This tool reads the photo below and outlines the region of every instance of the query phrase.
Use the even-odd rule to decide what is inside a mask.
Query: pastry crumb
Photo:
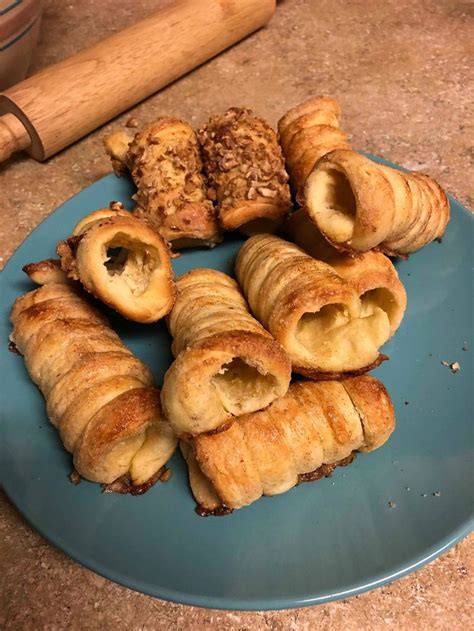
[[[410,491],[412,489],[409,487],[405,487],[406,492],[407,491]]]
[[[171,469],[167,468],[160,477],[160,481],[163,482],[167,482],[171,477]]]
[[[389,501],[388,504],[389,508],[396,508],[396,503],[393,501]]]
[[[125,127],[130,128],[137,128],[139,125],[137,119],[133,117],[131,117],[126,121],[125,126]]]
[[[435,491],[437,492],[433,492],[432,495],[436,497],[440,497],[441,495],[440,491]]]
[[[450,362],[443,360],[441,362],[442,365],[450,368],[453,373],[457,373],[461,370],[461,366],[459,362],[455,361],[456,362]]]
[[[75,470],[73,470],[69,476],[70,481],[75,485],[79,485],[81,481],[81,477],[77,471]]]
[[[423,497],[427,497],[427,494],[426,493],[422,493],[421,496]]]

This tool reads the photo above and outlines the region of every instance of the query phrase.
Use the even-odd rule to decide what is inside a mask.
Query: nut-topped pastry
[[[291,208],[291,202],[288,184],[288,176],[285,170],[283,157],[274,131],[264,120],[255,116],[251,110],[232,107],[223,114],[212,116],[207,125],[200,130],[198,135],[202,148],[203,164],[209,185],[208,194],[216,203],[220,223],[224,230],[232,230],[239,229],[246,234],[274,231]]]
[[[105,139],[105,149],[111,155],[114,168],[118,171],[129,170],[138,190],[134,196],[137,203],[136,215],[147,220],[164,238],[172,244],[173,250],[203,245],[213,246],[221,240],[215,212],[212,202],[207,198],[205,181],[203,177],[199,146],[195,132],[187,122],[173,117],[161,117],[138,133],[133,138],[125,132],[118,132]]]

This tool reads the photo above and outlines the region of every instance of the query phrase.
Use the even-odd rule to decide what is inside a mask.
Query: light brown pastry
[[[209,195],[216,201],[219,220],[224,230],[239,230],[248,235],[261,232],[274,232],[291,209],[288,179],[281,151],[275,132],[264,120],[255,116],[251,110],[239,108],[230,108],[224,114],[213,116],[198,135],[202,148],[203,164],[209,183]]]
[[[79,288],[67,283],[52,282],[18,298],[13,305],[11,316],[13,327],[11,339],[24,358],[28,372],[45,397],[49,419],[58,430],[65,447],[73,454],[74,467],[80,475],[92,481],[109,484],[125,476],[130,480],[129,489],[133,494],[143,492],[156,480],[162,468],[175,449],[177,440],[161,410],[159,390],[153,385],[153,378],[148,368],[127,349],[102,315],[87,302]]]
[[[261,325],[252,317],[235,281],[223,273],[209,269],[194,269],[177,279],[178,298],[168,320],[169,329],[173,338],[172,351],[176,359],[165,375],[162,391],[162,403],[165,414],[177,434],[196,434],[217,429],[238,415],[266,407],[276,398],[285,394],[289,384],[291,372],[289,359],[281,347]]]
[[[328,96],[313,97],[289,110],[278,122],[279,139],[283,152],[292,187],[297,192],[303,189],[306,179],[317,161],[327,153],[337,149],[350,149],[347,134],[339,128],[340,113],[340,107],[336,100]]]
[[[175,299],[175,290],[169,248],[160,235],[148,225],[119,206],[114,209],[100,209],[88,215],[77,224],[71,237],[65,241],[58,242],[57,252],[61,259],[62,268],[70,279],[80,281],[87,291],[128,319],[144,323],[155,322],[170,312]]]
[[[207,199],[206,187],[203,175],[198,141],[195,132],[187,122],[173,117],[161,117],[131,138],[126,132],[119,132],[105,139],[105,149],[111,155],[114,168],[120,172],[128,169],[137,187],[137,193],[133,196],[137,203],[135,214],[145,219],[177,250],[184,248],[199,246],[213,246],[221,240],[216,215],[212,202]]]
[[[48,283],[66,283],[70,281],[61,266],[61,261],[58,259],[45,259],[45,260],[24,265],[22,271],[35,283],[39,285],[44,285]]]
[[[336,150],[320,159],[307,179],[302,200],[310,217],[330,243],[342,251],[363,252],[376,248],[391,255],[406,255],[443,236],[450,215],[447,197],[439,185],[426,175],[398,171],[388,166],[378,164],[352,150]]]
[[[330,265],[312,258],[297,246],[272,235],[256,235],[245,242],[238,253],[236,261],[236,276],[255,316],[283,347],[290,357],[294,371],[312,378],[335,378],[342,375],[361,373],[371,369],[387,358],[379,353],[379,347],[387,341],[391,333],[391,325],[387,312],[374,303],[363,307],[357,291],[351,284],[338,275]]]
[[[286,225],[286,232],[293,241],[314,258],[328,263],[336,272],[340,276],[353,287],[361,302],[361,317],[372,314],[375,308],[379,307],[387,313],[390,323],[390,335],[393,335],[398,328],[404,316],[407,300],[405,288],[399,279],[397,271],[390,259],[380,252],[371,251],[355,256],[351,256],[341,253],[330,245],[311,220],[304,209],[300,209],[291,215]]]
[[[356,451],[370,452],[385,444],[395,427],[394,410],[389,396],[383,384],[373,377],[365,375],[341,381],[310,382],[300,381],[291,384],[286,395],[276,400],[266,409],[239,417],[230,427],[219,433],[196,436],[181,447],[188,463],[191,488],[202,514],[222,514],[226,509],[239,508],[255,501],[263,495],[275,495],[287,491],[302,481],[313,480],[330,475],[336,466],[348,464]]]

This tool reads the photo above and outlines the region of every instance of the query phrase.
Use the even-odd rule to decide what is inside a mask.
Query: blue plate
[[[238,609],[273,609],[321,603],[374,588],[409,573],[447,550],[469,532],[473,523],[473,494],[472,325],[471,276],[473,219],[465,208],[451,198],[452,219],[442,243],[433,243],[397,266],[408,293],[408,309],[400,330],[385,350],[392,358],[375,371],[391,392],[397,415],[397,430],[386,445],[372,454],[360,455],[351,467],[337,470],[331,479],[304,484],[283,495],[264,499],[225,518],[198,518],[188,486],[185,467],[179,453],[171,461],[173,475],[167,484],[158,484],[142,497],[101,494],[99,485],[83,482],[76,488],[68,480],[72,464],[53,427],[47,423],[42,396],[29,379],[21,358],[7,351],[10,307],[16,296],[32,288],[20,270],[23,264],[54,255],[56,241],[68,234],[78,220],[88,212],[119,199],[131,204],[132,184],[111,174],[90,186],[50,215],[15,252],[0,278],[1,441],[1,481],[14,504],[40,533],[77,561],[112,580],[139,591],[170,600],[207,607]],[[132,350],[151,367],[159,384],[171,360],[170,341],[164,325],[133,325],[113,315],[113,325]],[[173,262],[177,275],[195,266],[216,268],[231,273],[233,259],[241,240],[232,236],[216,249],[189,251]],[[459,362],[462,370],[455,374],[440,361]]]

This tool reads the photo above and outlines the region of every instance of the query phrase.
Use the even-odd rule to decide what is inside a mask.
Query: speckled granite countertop
[[[174,113],[198,125],[211,114],[232,105],[246,104],[274,123],[288,107],[315,93],[333,94],[342,104],[345,129],[352,134],[354,146],[386,157],[405,166],[430,173],[461,201],[473,206],[472,172],[474,128],[472,67],[474,4],[460,0],[283,0],[269,26],[132,110],[134,117],[142,124],[163,113]],[[251,613],[211,611],[163,602],[125,589],[85,569],[58,552],[27,525],[4,495],[0,495],[1,508],[0,527],[0,629],[314,629],[461,629],[473,625],[471,607],[474,567],[474,539],[472,535],[438,560],[394,584],[357,597],[324,606],[279,612]],[[0,266],[4,265],[15,248],[44,217],[65,200],[111,170],[101,146],[101,136],[127,121],[128,113],[42,165],[21,156],[0,167],[2,218],[0,225]],[[43,32],[33,71],[61,59],[143,17],[164,3],[159,0],[100,0],[45,0]]]

